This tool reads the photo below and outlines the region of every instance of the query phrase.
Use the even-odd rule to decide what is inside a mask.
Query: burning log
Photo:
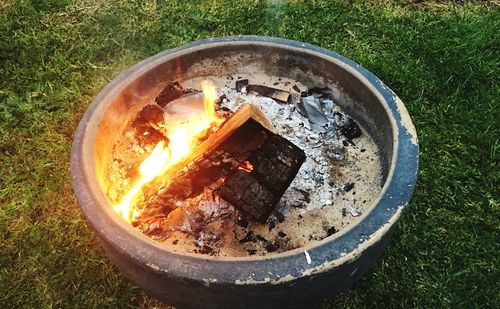
[[[266,140],[259,149],[250,156],[245,166],[237,170],[228,177],[225,182],[218,191],[222,198],[248,215],[261,222],[265,222],[280,199],[294,178],[306,157],[304,151],[286,139],[276,134],[272,134]]]
[[[184,90],[177,82],[168,85],[157,98],[157,103],[146,106],[139,112],[135,123],[159,133],[164,133],[165,140],[158,143],[150,157],[140,165],[141,177],[119,205],[114,206],[128,220],[136,218],[140,214],[145,215],[165,215],[175,210],[181,201],[201,195],[207,186],[217,184],[211,191],[220,187],[221,180],[228,179],[219,192],[223,198],[245,213],[260,221],[265,222],[298,171],[305,158],[304,152],[289,141],[273,133],[273,127],[258,108],[247,103],[223,123],[214,120],[220,119],[211,105],[216,102],[216,94],[213,87],[202,83],[203,93],[183,94]],[[187,128],[198,121],[191,137],[197,136],[199,144],[189,152],[189,148],[179,148],[182,154],[174,154],[167,144],[190,146],[195,144],[194,140],[176,144],[189,132]],[[282,91],[264,86],[248,85],[250,91],[255,91],[282,101],[287,101],[290,95]],[[135,210],[129,206],[139,188],[142,192],[142,206]],[[152,170],[149,162],[157,162],[159,173]],[[178,124],[179,127],[167,128],[168,123]],[[156,177],[155,183],[150,181]]]
[[[197,196],[203,189],[239,166],[257,149],[262,145],[269,135],[273,134],[274,129],[259,109],[252,105],[246,103],[235,114],[220,126],[219,130],[211,135],[197,147],[193,151],[189,156],[174,166],[161,178],[165,180],[161,185],[161,190],[148,190],[154,193],[146,198],[147,209],[143,210],[147,213],[158,213],[160,208],[168,211],[177,200]]]
[[[220,179],[227,177],[222,186],[215,184],[215,188],[220,186],[216,191],[224,200],[230,203],[244,213],[261,222],[265,222],[283,194],[293,180],[305,158],[305,153],[292,143],[272,132],[273,128],[259,109],[252,105],[246,104],[239,109],[234,115],[221,125],[221,128],[195,149],[191,155],[178,166],[176,171],[171,169],[164,179],[172,179],[167,183],[163,184],[162,189],[155,192],[148,200],[144,213],[163,213],[172,211],[176,201],[194,197],[203,192],[204,188],[215,183]]]

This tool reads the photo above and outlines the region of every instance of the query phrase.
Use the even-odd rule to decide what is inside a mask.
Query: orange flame
[[[139,214],[138,210],[135,206],[140,195],[141,190],[144,185],[152,181],[163,174],[174,165],[186,157],[191,151],[195,145],[198,137],[200,136],[215,123],[218,124],[222,121],[218,116],[215,110],[215,103],[217,99],[217,95],[214,85],[204,80],[201,85],[204,96],[204,105],[205,113],[201,116],[194,116],[186,121],[179,123],[167,124],[167,136],[170,142],[167,145],[162,141],[157,144],[151,153],[140,165],[140,178],[136,181],[134,185],[122,199],[120,203],[112,207],[129,223],[137,218]]]
[[[215,120],[219,119],[217,114],[216,113],[215,108],[215,104],[217,100],[217,95],[216,90],[212,83],[211,83],[207,81],[202,81],[201,84],[202,91],[204,95],[204,108],[208,118],[211,119]]]
[[[243,164],[238,167],[238,169],[242,170],[249,173],[253,170],[254,167],[253,166],[249,161],[244,161]]]

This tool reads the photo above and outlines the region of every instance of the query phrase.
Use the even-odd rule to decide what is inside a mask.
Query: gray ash
[[[274,126],[278,134],[288,139],[306,152],[306,160],[269,219],[265,224],[250,220],[214,194],[215,186],[201,188],[202,193],[186,200],[170,201],[164,212],[142,217],[134,224],[140,231],[175,251],[224,256],[241,256],[274,254],[301,247],[334,234],[357,220],[381,188],[380,165],[377,146],[363,128],[343,112],[335,100],[339,98],[335,88],[322,86],[306,88],[303,84],[289,79],[256,74],[241,74],[233,76],[209,77],[217,86],[220,97],[217,103],[218,114],[227,118],[244,103],[249,102],[259,107]],[[164,138],[155,126],[149,125],[159,119],[158,107],[149,107],[140,116],[143,126],[138,125],[143,131],[126,131],[122,143],[127,147],[116,147],[113,163],[109,167],[110,187],[107,195],[115,202],[131,185],[138,165],[132,163],[152,149],[150,145]],[[182,83],[170,83],[155,101],[161,107],[168,105],[168,100],[196,92],[203,77],[193,79]],[[254,93],[246,93],[247,85],[259,85],[290,94],[290,99],[285,103]],[[353,206],[355,202],[350,191],[356,186],[356,197],[364,202]],[[129,159],[135,153],[137,158],[133,161]]]

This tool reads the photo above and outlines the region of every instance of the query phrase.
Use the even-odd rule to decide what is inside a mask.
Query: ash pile
[[[131,222],[138,230],[175,251],[225,256],[263,255],[291,250],[328,237],[355,221],[365,210],[381,187],[380,162],[376,145],[363,128],[353,119],[346,115],[334,101],[334,90],[327,87],[307,87],[290,79],[240,75],[211,78],[213,83],[219,86],[216,113],[226,121],[212,129],[199,141],[199,145],[210,144],[211,139],[229,126],[234,128],[217,147],[205,148],[202,154],[173,175],[173,180],[160,188],[144,186],[142,199],[138,202],[140,214]],[[169,142],[161,128],[165,120],[165,111],[179,109],[200,109],[200,94],[196,87],[201,80],[194,79],[183,84],[175,82],[166,86],[153,104],[147,106],[140,111],[121,141],[115,145],[113,164],[109,168],[110,187],[107,195],[115,201],[124,194],[123,188],[128,188],[137,174],[138,162],[159,142]]]

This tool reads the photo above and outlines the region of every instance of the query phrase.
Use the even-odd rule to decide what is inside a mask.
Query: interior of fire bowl
[[[87,136],[85,143],[92,148],[95,169],[86,172],[94,173],[102,191],[102,205],[119,224],[127,226],[133,233],[141,233],[163,245],[169,250],[185,253],[232,257],[240,257],[278,254],[338,236],[346,232],[367,214],[376,203],[388,174],[393,150],[393,122],[376,92],[361,82],[352,68],[339,61],[301,50],[279,46],[225,44],[193,50],[183,50],[176,53],[150,58],[116,80],[101,96],[102,103],[96,108],[89,121],[95,128],[95,138]],[[132,123],[141,109],[148,104],[153,104],[166,85],[176,81],[184,88],[200,89],[201,80],[208,80],[215,86],[221,105],[233,111],[246,102],[261,109],[278,133],[303,149],[307,157],[298,174],[266,222],[260,223],[247,218],[236,210],[227,210],[218,197],[208,201],[210,210],[197,208],[174,226],[164,226],[167,215],[130,224],[113,211],[113,207],[133,184],[134,177],[128,175],[128,169],[134,162],[134,154],[151,151],[151,147],[140,150],[134,149]],[[311,126],[309,119],[298,111],[297,103],[309,94],[319,98],[324,112],[333,128],[352,116],[361,129],[361,136],[348,138],[337,131],[333,134],[315,131]],[[246,79],[253,85],[262,85],[282,90],[291,94],[288,102],[280,102],[254,92],[237,89],[235,82]],[[174,207],[187,207],[185,201],[179,201]],[[219,205],[225,211],[218,217]],[[195,211],[198,219],[189,217]],[[338,115],[347,117],[339,121]]]

